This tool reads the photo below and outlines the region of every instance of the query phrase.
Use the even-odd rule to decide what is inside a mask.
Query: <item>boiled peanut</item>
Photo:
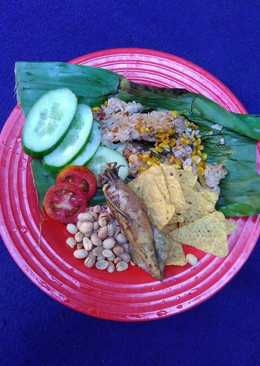
[[[85,237],[83,239],[83,245],[86,250],[89,251],[93,248],[93,246],[92,242],[89,238]]]
[[[88,253],[85,249],[78,249],[74,251],[73,254],[75,258],[79,259],[83,259],[87,257]]]
[[[105,270],[108,266],[109,265],[108,261],[104,260],[100,260],[96,262],[96,268],[100,270]]]
[[[72,234],[76,234],[78,230],[77,231],[77,227],[73,224],[67,224],[66,228],[69,233]]]
[[[90,212],[86,212],[84,213],[80,213],[78,216],[78,220],[81,221],[88,221],[93,222],[94,220],[93,216]]]
[[[109,263],[108,268],[107,266],[107,270],[109,273],[113,273],[115,270],[115,265],[113,263]]]
[[[108,236],[110,236],[110,237],[114,235],[116,227],[115,228],[115,224],[111,223],[107,225],[107,228]]]
[[[109,249],[104,249],[102,252],[103,256],[107,258],[113,256],[113,252]]]
[[[113,248],[114,255],[115,254],[117,256],[125,252],[124,251],[124,250],[121,246],[117,245]]]
[[[96,260],[95,256],[94,256],[90,254],[85,260],[84,263],[86,267],[90,268],[94,266]]]
[[[75,238],[71,237],[70,237],[66,239],[66,243],[69,247],[74,248],[76,244],[76,242]]]
[[[118,233],[115,237],[115,238],[119,244],[123,244],[127,243],[127,239],[123,233]]]
[[[102,245],[102,241],[101,240],[98,236],[97,233],[93,233],[90,238],[92,243],[96,246],[100,246]]]
[[[83,239],[83,234],[81,232],[77,232],[74,237],[75,237],[76,242],[81,242]]]
[[[93,225],[93,228],[95,231],[99,229],[99,225],[98,222],[95,221]]]
[[[131,258],[130,259],[130,255],[127,253],[123,253],[119,255],[119,256],[124,262],[129,263]]]
[[[120,262],[121,260],[121,258],[120,257],[116,257],[113,262],[115,263],[113,264],[116,264]]]
[[[103,245],[104,249],[112,249],[114,247],[115,243],[115,239],[111,237],[112,238],[108,238],[103,241]]]
[[[89,233],[91,233],[93,229],[93,223],[88,221],[84,221],[84,222],[79,221],[79,223],[78,228],[80,232],[84,234]]]
[[[106,238],[108,234],[108,230],[107,226],[103,226],[105,227],[102,227],[99,229],[97,234],[100,239],[102,240],[106,239]]]
[[[97,247],[93,249],[91,253],[93,253],[93,255],[97,256],[97,257],[101,255],[102,255],[103,249],[102,247]]]
[[[107,221],[106,217],[104,217],[100,215],[98,221],[99,226],[102,227],[106,226],[107,225]]]
[[[121,261],[117,263],[116,266],[116,270],[120,272],[123,271],[125,271],[128,267],[128,263],[124,262],[125,261]]]

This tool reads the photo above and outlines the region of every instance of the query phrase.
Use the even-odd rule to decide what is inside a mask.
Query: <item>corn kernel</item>
[[[143,172],[148,169],[144,166],[142,166],[138,169],[139,172]]]
[[[199,138],[197,139],[196,140],[194,143],[195,146],[199,146],[201,143],[201,139]]]
[[[203,176],[205,172],[205,168],[201,167],[198,167],[197,169],[198,175]]]
[[[195,156],[192,156],[192,160],[195,164],[199,164],[201,161],[201,157],[197,155],[193,155]]]
[[[92,110],[95,114],[96,113],[100,112],[101,108],[99,107],[93,107]]]
[[[175,129],[174,128],[170,128],[168,131],[169,136],[171,136],[175,134]]]
[[[175,118],[179,116],[179,113],[177,111],[173,110],[172,112],[171,110],[171,114],[173,118]]]
[[[207,156],[208,157],[206,153],[202,153],[201,156],[201,157],[203,160],[207,160]]]
[[[180,139],[180,143],[184,145],[186,145],[190,143],[190,139],[186,137],[181,137]]]

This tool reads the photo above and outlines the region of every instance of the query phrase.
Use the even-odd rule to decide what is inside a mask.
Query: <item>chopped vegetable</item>
[[[83,104],[79,104],[74,117],[72,121],[68,131],[63,139],[56,148],[56,149],[49,154],[45,156],[43,160],[45,165],[49,167],[52,170],[56,171],[63,167],[72,161],[77,155],[85,145],[91,131],[93,121],[93,117],[92,112],[89,106]]]
[[[29,155],[39,157],[47,154],[54,149],[64,136],[70,125],[76,110],[77,104],[76,96],[68,89],[63,88],[50,91],[37,100],[28,113],[23,129],[22,140],[24,150]]]
[[[98,123],[94,122],[90,136],[85,146],[82,150],[71,163],[73,165],[83,165],[87,164],[94,155],[96,152],[101,142],[101,134]]]
[[[57,183],[67,183],[71,184],[72,183],[74,184],[84,193],[87,200],[91,199],[95,194],[97,189],[97,184],[95,175],[88,169],[86,167],[80,166],[69,166],[65,168],[58,174],[57,179],[56,178]]]
[[[57,221],[64,223],[72,223],[76,222],[77,217],[80,212],[84,212],[87,206],[87,203],[85,195],[76,185],[72,184],[63,183],[59,183],[49,188],[44,198],[44,208],[47,215],[51,218]]]
[[[108,163],[117,163],[120,167],[119,174],[120,178],[124,180],[128,175],[128,164],[125,158],[118,152],[104,146],[100,146],[92,159],[88,164],[88,168],[96,174],[96,176],[97,176],[103,173]]]

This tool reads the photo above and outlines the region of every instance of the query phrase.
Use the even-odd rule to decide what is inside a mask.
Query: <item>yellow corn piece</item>
[[[100,112],[101,108],[99,107],[93,107],[92,110],[92,112],[96,113]]]
[[[192,156],[192,160],[195,164],[199,164],[201,161],[201,157],[197,155],[193,155],[195,156]]]
[[[197,138],[194,143],[195,146],[197,146],[201,145],[201,139],[199,138]]]
[[[179,115],[180,114],[176,111],[175,110],[171,111],[171,114],[173,118],[177,118]]]
[[[185,137],[181,137],[180,140],[181,144],[186,145],[190,143],[191,142],[189,138]]]

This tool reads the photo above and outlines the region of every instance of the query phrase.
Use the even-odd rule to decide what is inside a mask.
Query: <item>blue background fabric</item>
[[[0,366],[29,366],[120,365],[157,366],[178,365],[183,366],[202,365],[256,366],[260,364],[260,242],[243,268],[228,285],[211,299],[192,310],[174,317],[152,322],[128,324],[95,319],[75,312],[52,300],[31,283],[15,264],[1,241],[0,246]],[[155,0],[151,1],[81,0],[68,1],[48,0],[0,0],[0,122],[2,126],[16,102],[14,94],[14,63],[18,60],[45,60],[66,61],[95,50],[120,47],[141,47],[167,51],[188,59],[208,70],[229,86],[251,113],[260,113],[260,89],[259,76],[260,54],[260,3],[256,0]]]

